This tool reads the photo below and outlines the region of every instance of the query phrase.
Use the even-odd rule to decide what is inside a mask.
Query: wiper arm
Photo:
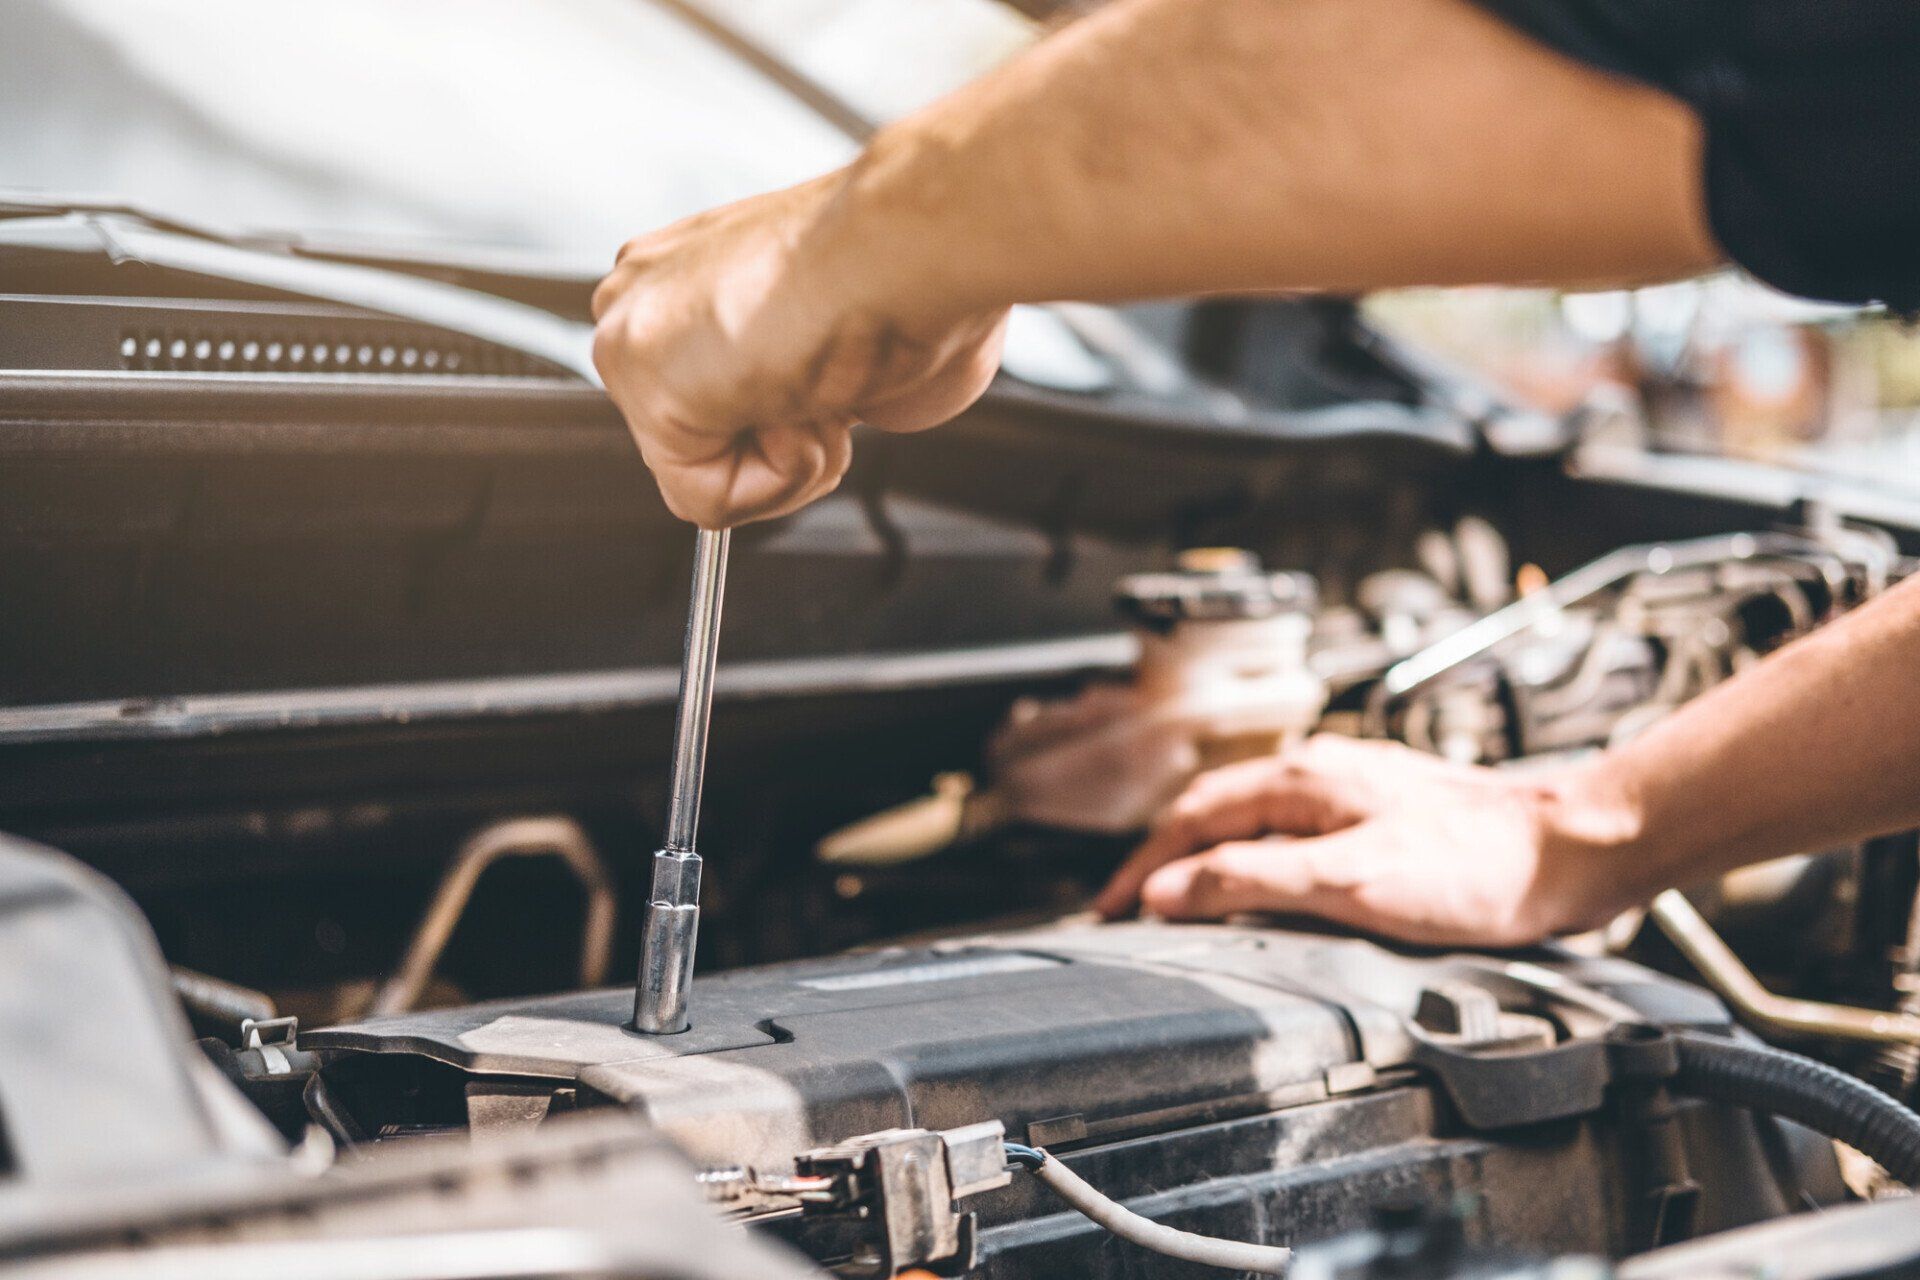
[[[158,212],[136,203],[116,198],[45,192],[0,186],[0,219],[73,215],[105,217],[140,223],[159,231],[229,245],[277,245],[283,243],[274,237],[242,234],[235,230],[224,229]]]

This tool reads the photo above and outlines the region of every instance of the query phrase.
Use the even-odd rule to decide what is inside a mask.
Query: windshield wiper
[[[602,274],[599,266],[534,251],[368,236],[334,239],[323,233],[239,230],[186,219],[143,204],[110,197],[77,196],[0,186],[0,223],[31,218],[74,218],[94,226],[104,242],[110,238],[103,221],[113,226],[142,225],[161,232],[227,246],[437,277],[493,278],[536,285],[571,286],[590,284]],[[115,243],[104,243],[108,253],[117,256]],[[491,291],[482,283],[473,286],[483,292]],[[548,308],[568,312],[570,306]]]
[[[278,238],[267,235],[245,235],[235,230],[220,229],[204,223],[190,221],[121,199],[23,189],[0,186],[0,219],[73,215],[106,217],[136,221],[161,231],[225,244],[267,246],[283,244]]]

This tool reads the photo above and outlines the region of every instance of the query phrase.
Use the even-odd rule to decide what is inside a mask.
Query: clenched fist
[[[850,465],[850,430],[857,420],[890,431],[918,431],[956,416],[983,392],[997,368],[1007,311],[952,316],[941,310],[914,270],[914,256],[865,236],[842,206],[843,175],[828,177],[709,211],[629,242],[594,295],[594,360],[673,513],[705,528],[717,528],[784,515],[833,490]]]

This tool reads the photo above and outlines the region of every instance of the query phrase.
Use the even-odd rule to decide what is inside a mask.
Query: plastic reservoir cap
[[[1271,617],[1285,613],[1311,613],[1317,606],[1317,590],[1310,575],[1289,572],[1265,573],[1257,555],[1239,548],[1197,548],[1179,553],[1174,571],[1130,575],[1121,579],[1116,588],[1116,606],[1125,617],[1153,629],[1164,630],[1180,622],[1194,620],[1239,620]]]
[[[1232,547],[1203,547],[1180,551],[1176,558],[1177,570],[1186,574],[1233,575],[1258,574],[1262,567],[1259,557],[1251,551]]]

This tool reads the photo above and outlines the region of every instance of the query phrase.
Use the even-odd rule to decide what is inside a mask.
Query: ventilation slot
[[[123,331],[119,339],[119,367],[136,371],[223,372],[282,375],[457,376],[553,378],[567,376],[553,364],[488,342],[448,335],[405,332],[386,327],[370,326],[327,330],[264,332],[227,329],[136,328]]]

